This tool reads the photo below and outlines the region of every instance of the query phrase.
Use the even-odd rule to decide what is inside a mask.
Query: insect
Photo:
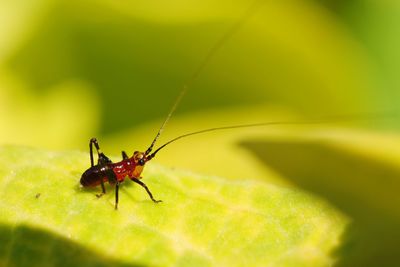
[[[195,135],[218,130],[271,125],[296,124],[308,124],[323,123],[327,120],[302,121],[284,121],[249,124],[229,126],[206,129],[181,135],[167,142],[159,147],[153,152],[154,147],[164,128],[191,84],[196,80],[200,72],[207,64],[212,57],[233,34],[252,16],[263,1],[258,0],[252,5],[242,18],[237,21],[215,44],[208,52],[188,81],[184,85],[182,90],[171,109],[152,142],[145,152],[135,151],[130,158],[126,152],[122,151],[122,161],[114,163],[101,151],[99,144],[96,138],[92,138],[89,143],[91,167],[84,172],[81,177],[80,182],[83,187],[93,187],[101,185],[102,193],[97,195],[99,197],[106,193],[104,184],[107,182],[115,186],[115,209],[118,209],[119,195],[119,189],[120,185],[127,177],[144,188],[153,202],[158,203],[162,201],[154,198],[152,193],[145,183],[141,181],[141,174],[146,163],[154,158],[159,151],[171,143],[188,136]],[[357,117],[351,118],[351,116],[344,116],[340,117],[335,117],[327,121],[338,121],[358,119]],[[94,165],[93,146],[95,147],[98,157],[98,162]]]
[[[247,11],[215,44],[208,52],[198,67],[187,82],[184,85],[182,90],[160,128],[156,136],[148,149],[144,152],[135,151],[130,158],[125,151],[122,151],[122,161],[114,163],[102,152],[96,138],[92,138],[89,143],[91,167],[83,173],[80,180],[80,184],[84,187],[95,187],[101,185],[102,193],[97,195],[99,197],[106,193],[104,184],[107,182],[115,186],[115,209],[118,209],[119,195],[119,186],[127,177],[144,188],[153,202],[158,203],[162,200],[156,200],[151,192],[145,183],[141,181],[141,174],[146,163],[152,159],[160,150],[169,144],[179,139],[187,136],[220,129],[242,127],[246,127],[245,125],[216,128],[204,130],[183,135],[173,139],[161,146],[152,153],[153,147],[176,108],[190,86],[197,78],[202,69],[206,66],[208,62],[212,57],[231,36],[254,14],[258,7],[263,1],[257,0]],[[98,157],[98,162],[94,165],[93,146],[95,147]]]

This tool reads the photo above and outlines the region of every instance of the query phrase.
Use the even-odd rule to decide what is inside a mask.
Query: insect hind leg
[[[93,145],[95,146],[98,156],[98,165],[103,165],[108,163],[112,163],[112,161],[106,156],[104,154],[101,150],[99,146],[98,142],[96,138],[92,138],[90,141],[89,145],[90,149],[90,156],[91,164],[92,168],[94,166],[93,153]]]
[[[95,166],[94,165],[93,149],[93,145],[95,146],[98,156],[98,165],[104,165],[108,163],[112,163],[110,159],[106,156],[104,155],[99,146],[98,142],[96,138],[92,138],[90,141],[89,145],[90,151],[90,155],[91,167]],[[101,180],[102,193],[95,196],[100,197],[106,193],[104,182],[105,181]]]

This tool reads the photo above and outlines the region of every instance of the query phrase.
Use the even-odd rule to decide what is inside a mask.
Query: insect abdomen
[[[111,170],[106,166],[101,167],[97,165],[88,169],[83,173],[81,178],[80,181],[81,185],[85,187],[94,187],[101,184],[101,181],[106,182],[110,180],[111,177],[111,180],[115,179],[109,175],[113,175],[112,168]]]

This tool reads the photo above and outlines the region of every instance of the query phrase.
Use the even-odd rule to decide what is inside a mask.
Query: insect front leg
[[[95,146],[98,156],[98,165],[104,165],[108,163],[111,163],[111,161],[108,157],[104,155],[100,149],[98,142],[96,138],[92,138],[90,141],[89,145],[90,151],[90,155],[91,167],[95,166],[94,165],[93,152],[93,145]],[[95,196],[100,197],[106,193],[104,182],[105,181],[101,180],[102,193]]]
[[[162,200],[158,200],[154,199],[153,195],[152,194],[146,185],[141,181],[135,178],[131,178],[132,181],[140,185],[145,189],[152,200],[153,202],[157,203],[162,202]]]

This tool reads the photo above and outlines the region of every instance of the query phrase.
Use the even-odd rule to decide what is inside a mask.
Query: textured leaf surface
[[[95,195],[99,190],[84,190],[78,186],[80,175],[89,161],[87,153],[73,152],[56,153],[17,147],[2,147],[0,151],[0,182],[1,186],[0,219],[0,265],[5,266],[69,266],[73,264],[95,266],[331,266],[333,259],[331,253],[336,247],[346,222],[344,217],[324,202],[301,191],[290,188],[282,188],[258,181],[246,180],[228,180],[216,177],[207,177],[164,168],[150,162],[144,172],[143,179],[156,197],[165,201],[160,204],[152,203],[144,191],[129,181],[122,186],[119,211],[113,209],[113,190],[107,188],[109,193],[98,200]]]

